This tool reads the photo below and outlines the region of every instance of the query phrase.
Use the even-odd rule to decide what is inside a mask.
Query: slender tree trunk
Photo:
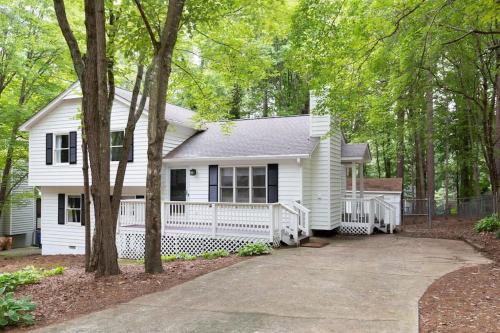
[[[14,150],[15,146],[20,123],[20,113],[16,112],[13,124],[11,129],[5,161],[4,165],[2,169],[2,179],[0,183],[0,218],[2,215],[2,213],[10,192],[9,185],[12,169],[14,154]],[[21,108],[24,104],[26,99],[26,79],[24,76],[21,83],[20,93],[19,97],[18,104]]]
[[[434,215],[435,186],[435,180],[434,151],[434,116],[433,97],[432,78],[432,74],[429,72],[428,82],[429,86],[427,89],[425,98],[426,100],[426,112],[427,134],[427,154],[426,161],[427,191],[427,196],[430,203],[430,209],[431,215]]]
[[[397,133],[398,137],[397,150],[397,160],[396,177],[400,178],[404,178],[404,155],[405,151],[404,142],[405,115],[405,111],[401,108],[397,114]]]
[[[83,159],[82,168],[84,183],[84,208],[85,238],[85,268],[86,272],[91,272],[91,236],[90,199],[90,192],[89,169],[88,160],[87,143],[85,137],[86,136],[82,136],[82,157]],[[84,132],[82,125],[82,133]],[[83,126],[83,120],[82,123]]]
[[[424,213],[424,204],[422,200],[425,199],[425,181],[424,166],[422,150],[421,138],[418,128],[415,135],[415,177],[416,175],[415,181],[417,205],[417,209],[419,213]]]
[[[449,143],[445,141],[445,154],[444,158],[445,160],[444,173],[444,177],[445,197],[445,214],[448,214],[449,204]]]
[[[379,151],[379,147],[377,143],[375,143],[376,161],[376,165],[378,178],[381,178],[381,169],[380,164]]]
[[[167,17],[158,43],[150,29],[148,28],[155,52],[153,63],[152,85],[149,103],[148,128],[148,159],[146,185],[147,186],[146,201],[145,269],[146,273],[157,273],[163,271],[161,259],[161,182],[163,143],[168,124],[165,117],[166,103],[166,97],[171,70],[172,58],[184,5],[184,0],[169,0]],[[147,29],[150,25],[146,18],[141,5],[138,0],[136,2]]]
[[[495,50],[496,54],[495,80],[494,90],[495,100],[495,104],[494,108],[496,117],[495,138],[495,154],[496,178],[496,182],[497,190],[496,188],[497,198],[497,203],[496,208],[500,207],[500,170],[500,48],[497,47]],[[498,45],[499,40],[496,40],[496,45]]]
[[[263,117],[268,117],[269,113],[269,106],[268,101],[269,103],[268,91],[267,86],[264,90],[263,105]]]

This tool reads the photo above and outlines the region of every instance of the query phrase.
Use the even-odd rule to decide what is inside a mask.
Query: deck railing
[[[378,227],[381,230],[386,230],[391,233],[393,232],[396,222],[396,209],[390,204],[384,201],[383,196],[376,196],[378,197],[366,198],[344,198],[342,201],[342,223],[341,228],[344,232],[353,233],[362,233],[371,234],[374,227]]]
[[[298,203],[290,207],[280,203],[251,203],[193,202],[163,201],[162,208],[161,229],[163,233],[176,234],[195,234],[219,237],[250,237],[272,242],[280,239],[283,228],[293,233],[296,241],[300,235],[309,235],[309,210]],[[145,225],[145,200],[121,200],[119,228],[142,230]]]

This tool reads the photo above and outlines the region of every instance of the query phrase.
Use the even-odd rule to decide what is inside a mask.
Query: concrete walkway
[[[168,290],[137,298],[130,302],[54,326],[43,328],[38,332],[418,332],[418,300],[426,289],[436,278],[464,266],[489,262],[463,242],[457,241],[407,238],[390,235],[375,235],[363,239],[345,240],[334,240],[330,245],[319,249],[305,248],[280,249],[270,256],[255,258],[206,275]]]

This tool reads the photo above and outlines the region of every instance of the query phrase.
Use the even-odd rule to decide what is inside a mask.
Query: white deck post
[[[352,162],[351,170],[352,170],[351,174],[352,188],[352,198],[355,199],[356,199],[356,163],[354,162]]]
[[[212,235],[215,236],[217,231],[217,204],[215,203],[213,203],[213,211],[212,228]]]
[[[270,215],[271,219],[270,230],[270,239],[269,237],[270,242],[273,242],[274,240],[274,230],[276,223],[276,215],[275,211],[276,209],[276,205],[274,204],[270,204]]]
[[[359,169],[360,187],[360,198],[364,198],[364,167],[363,163],[360,163]]]
[[[161,202],[161,213],[160,217],[161,225],[161,230],[160,235],[163,235],[165,232],[165,218],[166,220],[165,211],[165,203],[163,202]],[[144,225],[145,223],[145,209],[144,211]],[[144,201],[144,205],[145,207],[145,203]]]

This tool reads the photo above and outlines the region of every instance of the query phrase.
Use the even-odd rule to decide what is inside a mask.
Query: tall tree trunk
[[[425,198],[425,181],[424,166],[422,148],[422,142],[420,133],[418,128],[415,134],[415,182],[417,205],[417,211],[420,213],[424,213],[424,205],[423,201]]]
[[[377,174],[378,178],[381,178],[381,169],[380,164],[379,151],[379,147],[377,143],[375,143],[376,161]]]
[[[269,102],[268,91],[267,86],[264,90],[263,105],[263,112],[262,116],[264,117],[268,117],[269,115]]]
[[[425,100],[426,98],[426,109],[427,139],[426,169],[427,183],[427,195],[430,205],[430,215],[434,215],[435,186],[435,181],[434,152],[434,119],[433,94],[432,79],[432,75],[429,71],[428,76],[428,80],[429,86],[426,91]]]
[[[91,196],[90,192],[89,169],[88,159],[87,144],[86,139],[84,135],[82,135],[82,157],[83,159],[82,168],[84,183],[84,203],[83,210],[84,208],[85,238],[85,272],[92,272],[91,265],[91,251],[92,253],[91,244],[92,246],[91,238],[91,234],[90,201],[91,203],[90,196]],[[84,133],[83,128],[83,118],[82,121],[82,134]]]
[[[10,134],[5,161],[4,165],[2,169],[2,178],[0,184],[0,218],[4,209],[5,204],[8,199],[9,194],[11,189],[9,186],[11,176],[14,154],[14,150],[15,146],[20,123],[20,112],[16,112],[14,118]],[[19,99],[18,100],[18,104],[21,108],[23,106],[26,100],[26,79],[24,76],[21,83]]]
[[[172,58],[184,5],[184,0],[170,0],[168,4],[168,13],[158,42],[155,38],[140,2],[135,1],[145,25],[148,30],[155,52],[153,60],[152,86],[149,103],[148,128],[148,159],[146,185],[147,189],[146,200],[145,270],[148,273],[157,273],[163,271],[161,259],[161,181],[163,143],[168,124],[165,117],[166,103],[166,97],[171,70]]]
[[[404,178],[404,155],[405,151],[404,146],[404,139],[405,117],[405,112],[402,107],[397,113],[397,160],[396,177],[400,178]]]
[[[91,172],[92,185],[90,191],[93,200],[95,228],[92,258],[89,269],[95,271],[97,276],[120,274],[117,258],[116,239],[115,231],[117,219],[113,219],[110,196],[110,117],[114,88],[114,83],[112,75],[108,76],[109,64],[106,53],[106,26],[104,10],[104,0],[85,0],[84,5],[86,36],[86,53],[84,58],[68,21],[63,0],[53,0],[59,26],[68,46],[75,71],[80,81],[82,92],[82,110],[84,122],[83,135],[86,139],[89,164]]]
[[[449,204],[449,143],[445,141],[445,153],[444,160],[445,158],[444,175],[444,180],[445,200],[445,214],[448,214]]]
[[[497,213],[500,206],[500,169],[500,49],[498,46],[495,50],[496,54],[495,80],[494,90],[495,100],[495,104],[494,108],[496,117],[495,138],[495,164],[497,173],[496,176],[496,182],[497,190],[496,188],[497,198]],[[497,46],[500,40],[496,40],[496,44]],[[496,25],[498,26],[498,21]]]

